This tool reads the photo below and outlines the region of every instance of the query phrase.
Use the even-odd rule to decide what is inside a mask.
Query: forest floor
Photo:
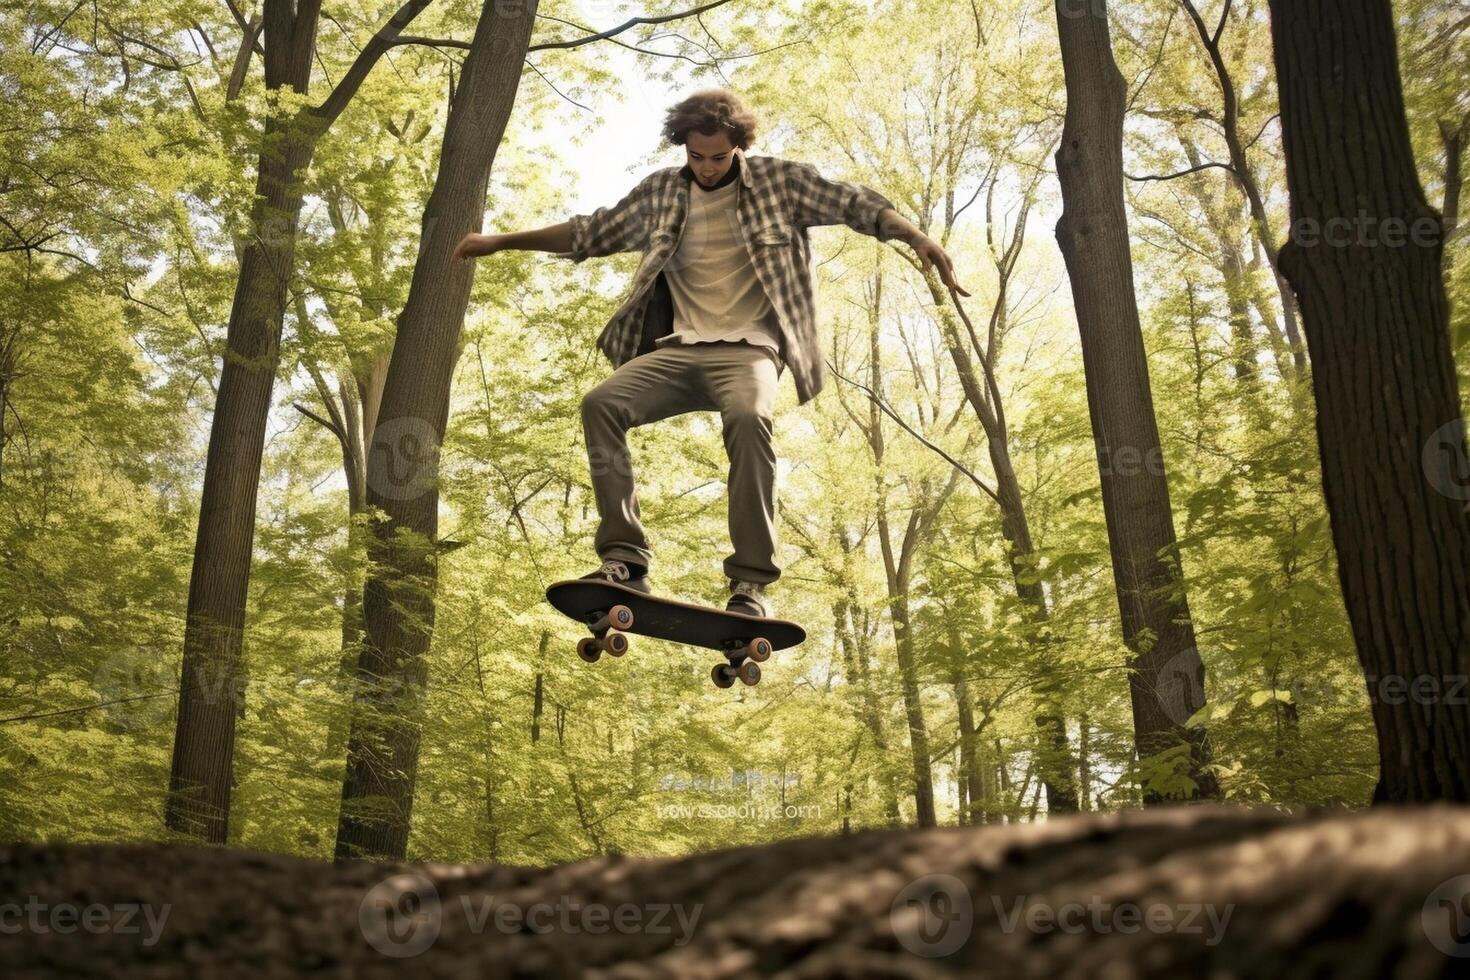
[[[1403,977],[1470,976],[1470,807],[1442,806],[1290,815],[1266,809],[1197,806],[1054,819],[1031,825],[874,831],[662,859],[604,857],[544,869],[486,865],[331,863],[230,849],[160,845],[0,845],[0,976],[383,976],[408,971],[417,977],[950,977]]]

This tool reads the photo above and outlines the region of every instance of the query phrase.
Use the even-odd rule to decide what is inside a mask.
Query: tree
[[[1123,191],[1122,144],[1126,86],[1113,58],[1105,0],[1084,4],[1057,0],[1056,8],[1067,95],[1066,119],[1056,161],[1065,209],[1055,232],[1070,278],[1080,335],[1116,590],[1126,645],[1134,655],[1130,687],[1137,754],[1146,772],[1177,770],[1191,785],[1169,781],[1168,791],[1208,797],[1217,793],[1205,730],[1184,724],[1204,703],[1204,668],[1197,649],[1187,599],[1180,582],[1171,507],[1135,293]],[[1154,784],[1145,788],[1145,800],[1158,803],[1167,791]]]
[[[1453,693],[1470,672],[1470,522],[1464,510],[1464,430],[1448,325],[1448,305],[1442,275],[1443,221],[1427,201],[1417,175],[1405,114],[1391,10],[1387,0],[1272,0],[1272,26],[1291,202],[1292,236],[1282,250],[1283,268],[1301,301],[1306,338],[1311,355],[1323,483],[1343,592],[1378,734],[1380,770],[1375,802],[1470,801],[1470,706]],[[1401,683],[1418,693],[1403,697],[1392,685]]]
[[[906,716],[908,723],[913,764],[917,824],[921,827],[936,826],[936,818],[928,727],[925,721],[916,652],[915,633],[910,599],[916,550],[930,534],[942,507],[958,483],[959,471],[953,469],[944,487],[935,489],[930,478],[922,479],[896,547],[888,501],[889,492],[883,466],[886,447],[879,405],[882,398],[882,371],[879,323],[882,307],[883,272],[880,264],[874,275],[873,286],[867,306],[870,401],[867,424],[862,427],[875,463],[877,528],[886,582]]]
[[[1239,126],[1240,106],[1236,85],[1221,49],[1221,40],[1231,14],[1232,0],[1225,0],[1219,23],[1214,31],[1210,31],[1192,0],[1178,0],[1190,19],[1215,72],[1222,96],[1222,103],[1219,121],[1229,153],[1231,176],[1246,197],[1258,239],[1278,284],[1282,307],[1284,331],[1298,374],[1305,368],[1296,321],[1296,303],[1290,288],[1281,278],[1279,257],[1260,185],[1247,155],[1248,145],[1242,140]]]
[[[318,144],[395,37],[428,5],[429,0],[407,0],[372,39],[326,99],[318,105],[272,111],[262,133],[250,237],[241,258],[209,444],[189,592],[183,663],[166,821],[174,829],[219,844],[227,839],[236,717],[242,696],[240,663],[261,461],[294,256],[297,226],[303,202],[303,178]],[[263,29],[265,82],[268,91],[300,97],[308,94],[321,0],[265,0]],[[248,59],[252,49],[248,42],[241,46],[240,60]]]
[[[455,244],[482,219],[489,175],[513,107],[537,6],[532,0],[524,11],[504,14],[489,0],[484,5],[449,113],[437,180],[425,211],[416,267],[388,368],[367,465],[367,503],[383,515],[373,521],[363,608],[367,634],[358,660],[356,703],[349,743],[336,847],[337,858],[364,856],[402,858],[406,851],[417,766],[422,692],[427,680],[425,656],[433,630],[437,558],[445,550],[438,536],[438,454],[448,419],[450,386],[474,267],[449,261]]]

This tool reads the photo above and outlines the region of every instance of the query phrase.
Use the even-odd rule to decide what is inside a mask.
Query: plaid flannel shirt
[[[889,199],[865,186],[825,178],[811,164],[770,156],[746,156],[737,149],[740,167],[737,210],[741,233],[752,257],[753,267],[780,320],[783,359],[793,374],[800,405],[819,393],[824,383],[824,363],[816,329],[808,227],[841,223],[884,242],[890,239],[878,226],[879,213],[894,206]],[[693,173],[688,166],[663,168],[645,177],[615,205],[569,217],[572,251],[555,254],[575,262],[625,251],[644,251],[630,290],[598,338],[598,346],[617,368],[638,354],[643,337],[645,314],[656,278],[678,245],[688,211]]]

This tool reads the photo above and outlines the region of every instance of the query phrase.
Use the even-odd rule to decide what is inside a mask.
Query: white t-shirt
[[[673,301],[673,332],[655,341],[656,347],[691,343],[742,340],[780,352],[779,318],[756,274],[750,253],[741,236],[735,204],[739,179],[710,191],[692,184],[689,209],[681,241],[663,269]]]

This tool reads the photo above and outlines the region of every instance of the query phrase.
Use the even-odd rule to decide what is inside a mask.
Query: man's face
[[[734,155],[734,146],[725,131],[721,130],[712,135],[705,135],[696,131],[689,132],[686,138],[686,151],[687,163],[702,186],[712,186],[725,176],[731,166]]]

